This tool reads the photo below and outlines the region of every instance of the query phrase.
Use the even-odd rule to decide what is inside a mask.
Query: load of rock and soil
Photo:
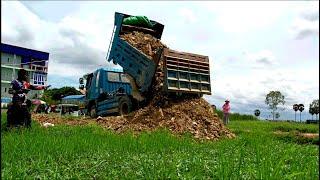
[[[148,104],[143,108],[137,110],[125,116],[110,116],[97,118],[96,123],[108,129],[111,129],[117,132],[131,131],[135,132],[146,131],[152,131],[161,128],[169,129],[172,133],[177,134],[191,133],[195,138],[200,139],[216,140],[222,137],[232,138],[236,136],[227,128],[223,124],[209,103],[202,98],[193,95],[175,96],[170,97],[161,90],[163,85],[163,59],[160,58],[155,76],[149,95]],[[148,57],[155,62],[159,61],[154,58],[159,48],[167,47],[160,40],[150,35],[135,31],[128,34],[121,35],[121,38],[142,52]],[[73,124],[86,124],[91,121],[87,118],[81,118],[78,123],[76,120],[71,123],[68,121],[55,120],[58,123]],[[36,115],[33,119],[39,120],[45,117],[38,117],[41,115]],[[44,120],[51,123],[55,123],[54,120],[48,119]]]
[[[195,98],[189,99],[185,98],[183,99],[179,99],[167,101],[163,105],[159,106],[151,104],[144,108],[138,110],[126,116],[108,117],[99,118],[97,122],[106,128],[114,130],[118,132],[122,132],[130,130],[135,132],[140,131],[151,131],[160,128],[164,128],[168,129],[175,134],[191,133],[196,139],[204,139],[215,140],[221,137],[233,138],[235,135],[221,123],[221,121],[210,105],[202,98]]]

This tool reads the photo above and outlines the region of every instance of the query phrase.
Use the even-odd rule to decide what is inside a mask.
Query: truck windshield
[[[127,78],[126,74],[123,74],[122,72],[121,77],[121,81],[125,83],[130,83],[129,79]]]
[[[113,72],[109,72],[107,73],[108,79],[108,81],[117,82],[122,82],[120,80],[119,73]]]
[[[115,82],[130,83],[129,79],[127,78],[126,74],[122,73],[113,72],[109,72],[107,73],[108,81]]]

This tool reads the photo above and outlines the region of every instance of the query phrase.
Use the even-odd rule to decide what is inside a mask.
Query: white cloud
[[[261,50],[261,51],[253,53],[249,53],[245,52],[245,58],[252,62],[253,64],[249,63],[255,67],[253,68],[262,68],[264,67],[274,65],[279,63],[275,61],[277,60],[276,59],[273,54],[270,50]]]
[[[299,18],[295,20],[292,27],[292,31],[291,32],[295,35],[297,39],[302,39],[306,37],[311,36],[319,35],[319,20],[315,21],[310,21],[306,19]]]
[[[209,10],[213,13],[217,15],[217,19],[214,19],[217,23],[223,30],[227,32],[238,33],[242,33],[256,30],[267,27],[274,23],[281,14],[286,7],[286,4],[279,2],[269,2],[261,1],[257,2],[251,1],[213,1],[211,2],[205,2],[203,5],[204,8]]]
[[[67,16],[57,22],[49,22],[41,19],[30,11],[24,5],[17,1],[3,2],[4,7],[3,10],[4,17],[1,26],[4,27],[1,35],[3,42],[49,52],[50,56],[49,63],[49,75],[54,75],[77,76],[81,76],[85,72],[94,70],[98,65],[110,66],[105,59],[110,38],[107,34],[110,36],[112,30],[112,26],[107,26],[107,24],[113,23],[113,19],[112,19],[102,21],[101,17],[94,13],[86,18],[74,16]],[[15,9],[15,11],[10,10]]]
[[[182,9],[181,7],[178,11],[178,14],[183,17],[185,22],[188,23],[193,23],[197,22],[197,19],[195,14],[191,9],[184,7]]]
[[[228,73],[214,71],[212,72],[213,80],[212,78],[213,96],[205,96],[211,103],[215,104],[220,108],[227,97],[232,101],[232,112],[253,112],[254,108],[265,109],[268,114],[267,106],[264,102],[266,94],[270,91],[274,90],[278,90],[284,94],[286,102],[285,106],[280,106],[285,109],[282,113],[287,114],[283,117],[294,118],[292,110],[292,104],[297,103],[309,104],[312,100],[318,98],[319,84],[319,77],[316,75],[319,74],[319,69],[310,69],[306,71],[303,69],[285,69],[281,67],[276,67],[271,70],[269,69],[252,69],[246,74],[229,75]],[[232,69],[228,69],[225,71],[229,71]],[[246,65],[243,65],[244,68]]]
[[[311,36],[317,36],[317,34],[319,38],[319,4],[317,3],[312,6],[303,6],[303,8],[296,10],[297,15],[293,21],[291,29],[288,31],[297,39],[302,39]]]

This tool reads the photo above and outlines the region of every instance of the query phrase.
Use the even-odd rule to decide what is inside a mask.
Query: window
[[[121,74],[121,81],[125,83],[130,83],[129,79],[128,79],[126,74]]]
[[[8,59],[7,59],[9,63],[10,61],[9,57]]]
[[[6,93],[7,92],[7,88],[4,88],[4,92]]]
[[[120,80],[119,73],[112,72],[108,72],[107,74],[108,78],[109,81],[116,82],[120,82]]]

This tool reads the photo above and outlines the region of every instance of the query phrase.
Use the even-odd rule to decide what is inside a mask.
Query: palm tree
[[[298,111],[299,107],[299,105],[298,104],[294,104],[293,107],[294,112],[295,110],[295,122],[296,120],[296,112]]]
[[[299,106],[300,116],[300,123],[301,121],[301,113],[304,109],[304,105],[302,104],[297,105]]]
[[[256,109],[254,112],[255,116],[257,116],[257,118],[260,114],[260,110]]]

